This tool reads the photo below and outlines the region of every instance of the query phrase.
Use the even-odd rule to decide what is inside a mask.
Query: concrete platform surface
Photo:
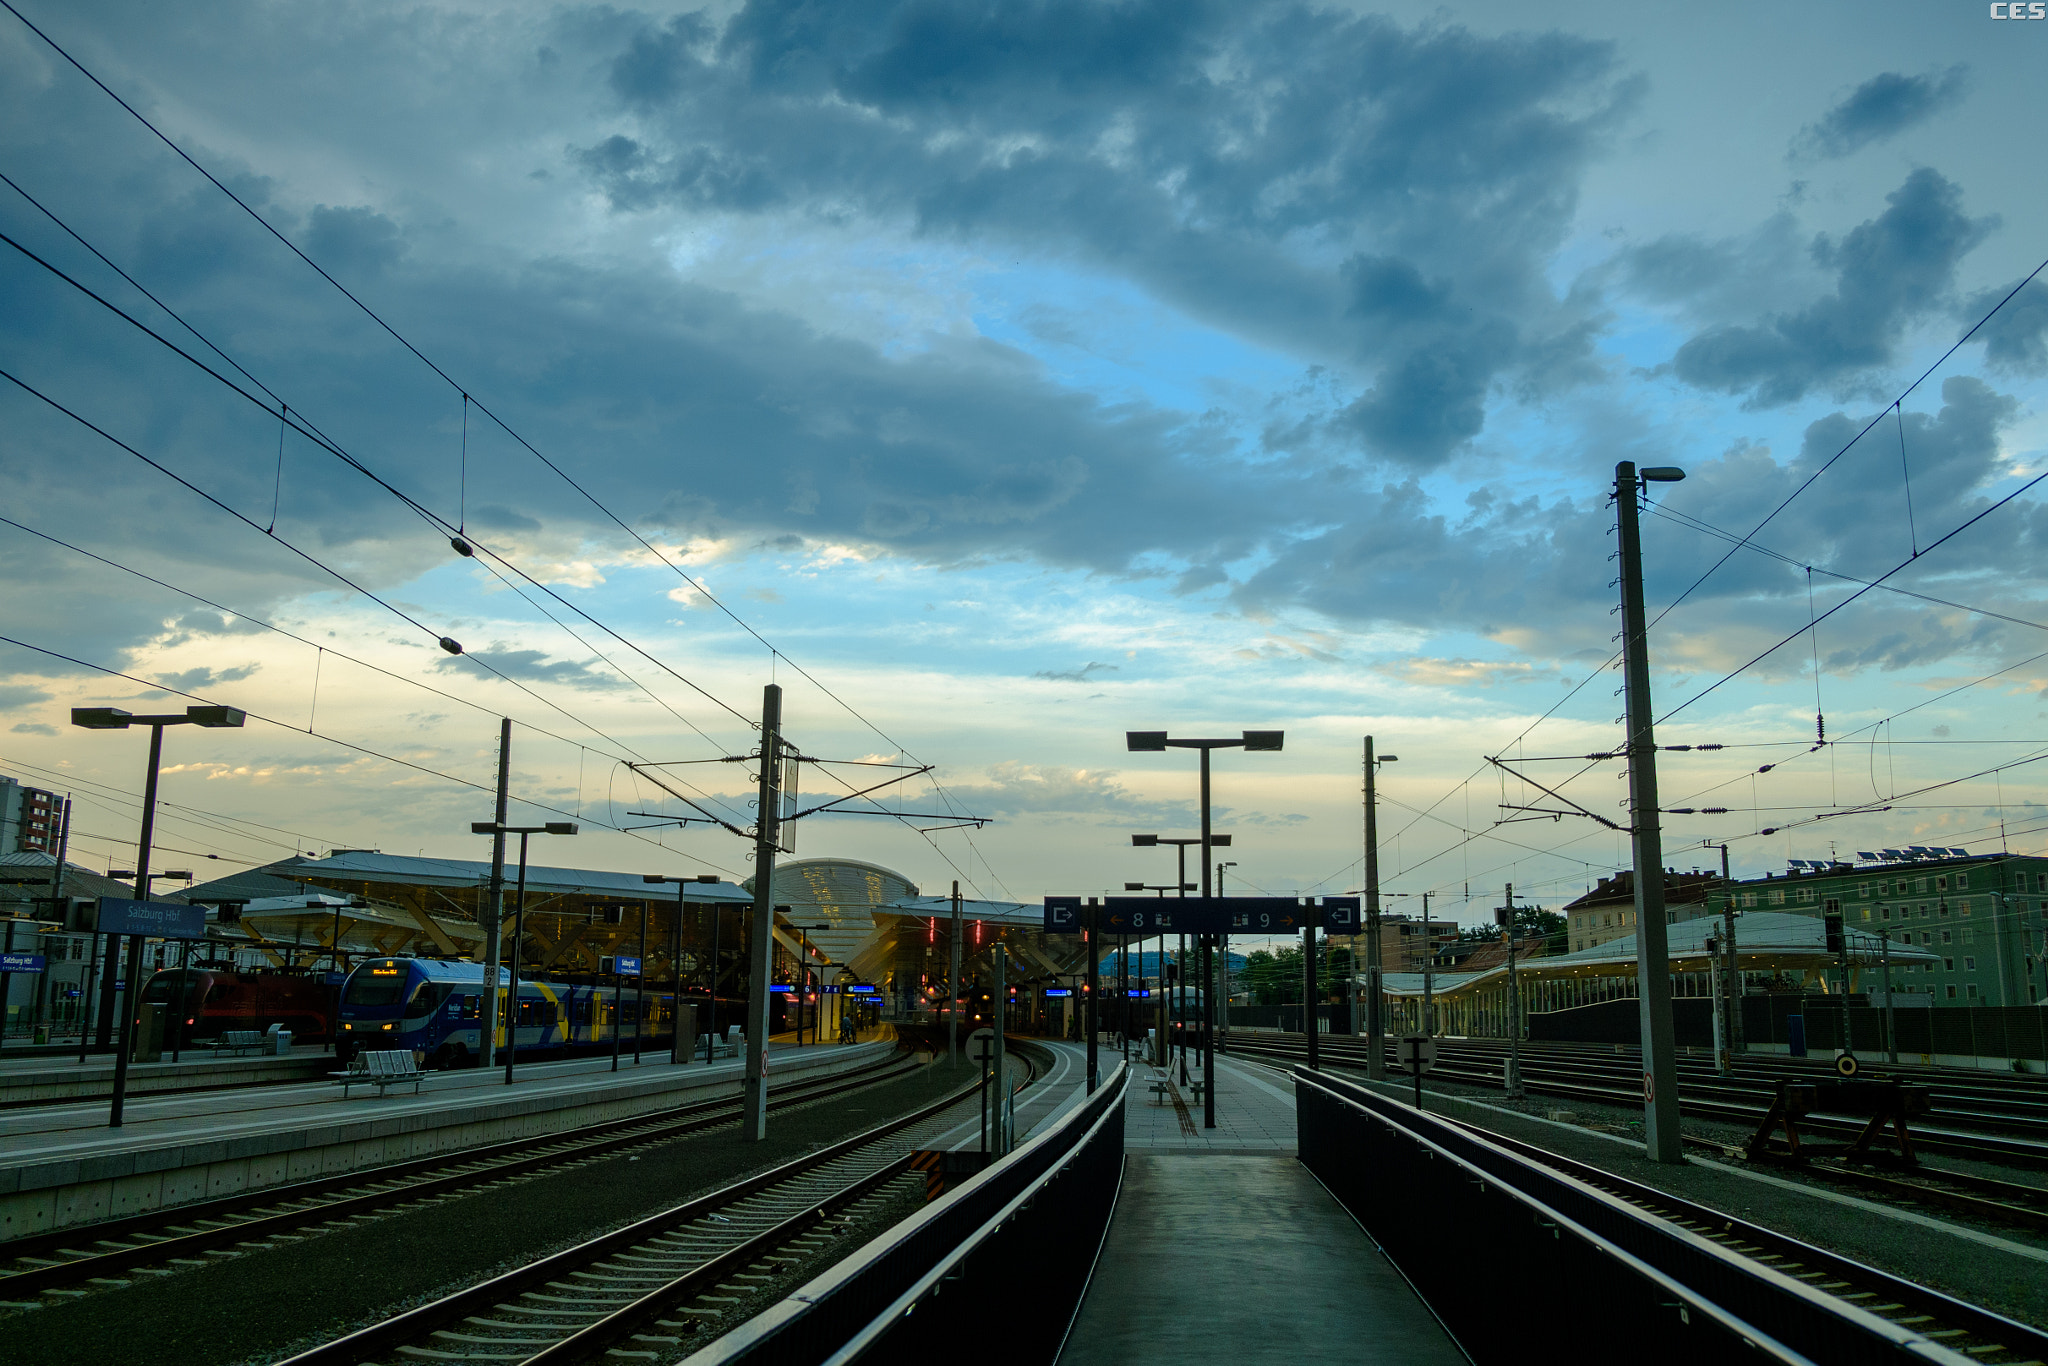
[[[1126,1105],[1125,1151],[1191,1154],[1294,1155],[1297,1138],[1292,1082],[1270,1069],[1218,1057],[1217,1127],[1205,1128],[1204,1102],[1196,1098],[1192,1086],[1181,1086],[1178,1063],[1167,1069],[1135,1063]],[[1174,1084],[1165,1095],[1154,1095],[1151,1083],[1164,1077]],[[1190,1078],[1200,1079],[1200,1068],[1190,1068]]]
[[[1394,1363],[1404,1366],[1462,1366],[1468,1359],[1406,1281],[1330,1194],[1291,1156],[1200,1156],[1129,1153],[1116,1211],[1087,1295],[1058,1366],[1197,1366],[1202,1363]]]
[[[132,1064],[126,1085],[130,1095],[214,1087],[240,1087],[318,1078],[337,1065],[330,1050],[308,1046],[282,1055],[218,1055],[204,1048],[186,1048],[175,1062],[168,1051],[161,1062]],[[0,1059],[0,1106],[13,1107],[111,1096],[116,1064],[110,1054],[93,1054],[82,1064],[74,1050],[67,1056],[12,1056]]]

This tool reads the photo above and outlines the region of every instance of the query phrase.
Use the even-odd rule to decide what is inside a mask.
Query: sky
[[[747,845],[722,828],[659,823],[689,810],[649,776],[742,826],[763,685],[780,685],[808,803],[930,764],[881,799],[904,817],[818,814],[793,826],[797,855],[868,858],[934,890],[1022,900],[1172,881],[1171,856],[1128,839],[1196,829],[1194,756],[1127,753],[1122,733],[1286,731],[1282,753],[1217,753],[1215,824],[1234,835],[1226,889],[1314,896],[1362,886],[1361,743],[1376,738],[1388,904],[1478,922],[1504,893],[1555,907],[1627,862],[1622,765],[1589,758],[1617,746],[1615,463],[1684,468],[1648,496],[1642,530],[1658,734],[1663,756],[1666,862],[1750,873],[1907,843],[2036,850],[2047,844],[2043,563],[2048,327],[2048,191],[2028,150],[2046,23],[1990,20],[1984,3],[1337,5],[1164,3],[322,4],[14,0],[0,30],[0,632],[0,773],[77,795],[80,861],[131,860],[144,739],[70,727],[68,707],[245,707],[245,730],[168,732],[156,864],[214,873],[332,847],[484,858],[500,716],[511,716],[514,818],[582,822],[568,865],[746,877]]]

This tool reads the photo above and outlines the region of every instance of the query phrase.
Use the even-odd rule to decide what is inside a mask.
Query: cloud
[[[1819,121],[1804,128],[1793,142],[1793,155],[1838,159],[1876,142],[1885,141],[1960,102],[1967,90],[1968,70],[1961,64],[1915,77],[1889,71],[1870,78],[1825,113]]]
[[[495,642],[489,649],[468,651],[464,656],[443,658],[435,665],[440,672],[466,674],[473,678],[497,676],[516,681],[560,685],[591,691],[612,691],[631,686],[627,681],[596,660],[585,661],[549,660],[544,651],[512,648],[502,642]]]
[[[180,692],[193,693],[244,680],[254,675],[261,666],[249,665],[216,670],[205,666],[180,671],[153,675],[163,688]]]
[[[10,727],[11,733],[49,736],[54,736],[59,733],[56,727],[41,723],[21,723]]]
[[[1043,670],[1032,673],[1033,678],[1051,681],[1087,682],[1097,672],[1120,672],[1120,666],[1094,661],[1090,661],[1077,669],[1062,671]]]
[[[21,684],[0,684],[0,710],[12,710],[50,701],[54,695],[35,685]]]
[[[1968,300],[1961,310],[1971,324],[2005,301],[1977,333],[1985,344],[1985,360],[1995,370],[2009,374],[2038,375],[2048,371],[2048,287],[2037,279],[2026,284],[2006,302],[2011,287],[1984,291]]]
[[[1836,241],[1822,234],[1809,249],[1815,264],[1834,275],[1834,291],[1795,312],[1776,314],[1752,325],[1718,325],[1695,336],[1679,347],[1672,364],[1677,377],[1702,389],[1746,395],[1752,407],[1796,401],[1814,388],[1844,383],[1892,361],[1908,325],[1948,302],[1958,264],[1995,226],[1995,219],[1971,219],[1963,212],[1961,190],[1932,169],[1921,168],[1887,197],[1888,209]]]
[[[984,8],[884,1],[820,9],[790,0],[754,0],[721,28],[697,13],[637,33],[612,64],[611,83],[631,128],[585,145],[574,160],[617,210],[766,215],[814,204],[876,228],[1066,260],[1122,276],[1208,324],[1318,353],[1363,380],[1364,395],[1331,417],[1331,434],[1379,458],[1433,467],[1482,429],[1486,399],[1501,385],[1565,388],[1591,374],[1587,301],[1556,296],[1544,264],[1571,226],[1580,176],[1639,93],[1609,44],[1556,32],[1483,37],[1460,27],[1276,6],[1062,0]]]
[[[1011,817],[1026,815],[1091,816],[1146,823],[1183,822],[1194,819],[1192,806],[1184,802],[1153,802],[1125,788],[1116,772],[1006,761],[986,769],[986,781],[978,784],[948,784],[948,793],[958,805],[980,816]]]
[[[1496,661],[1453,658],[1411,657],[1380,666],[1380,671],[1404,682],[1433,687],[1488,687],[1505,682],[1529,682],[1535,674],[1535,665],[1521,661]]]

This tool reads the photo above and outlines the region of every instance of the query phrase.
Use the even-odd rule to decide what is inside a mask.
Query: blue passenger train
[[[465,1067],[480,1058],[486,984],[484,965],[466,961],[390,957],[365,960],[349,976],[340,996],[337,1053],[345,1061],[360,1051],[399,1049],[411,1051],[420,1067]],[[616,1036],[629,1047],[637,1035],[642,1045],[667,1047],[675,1019],[674,993],[648,989],[642,997],[629,982],[621,991],[610,984],[580,984],[521,980],[514,1024],[520,1054],[610,1049]],[[500,966],[497,1047],[505,1046],[510,971]],[[728,1016],[721,1000],[721,1025],[741,1021],[737,1008]]]

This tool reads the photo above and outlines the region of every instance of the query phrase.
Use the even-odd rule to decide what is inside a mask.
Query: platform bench
[[[230,1030],[223,1033],[209,1045],[216,1054],[225,1053],[239,1054],[264,1048],[267,1042],[265,1033],[252,1030]]]
[[[347,1095],[350,1085],[369,1084],[377,1086],[381,1096],[388,1086],[411,1083],[416,1094],[423,1079],[410,1050],[387,1050],[360,1053],[355,1056],[346,1072],[332,1074]]]

